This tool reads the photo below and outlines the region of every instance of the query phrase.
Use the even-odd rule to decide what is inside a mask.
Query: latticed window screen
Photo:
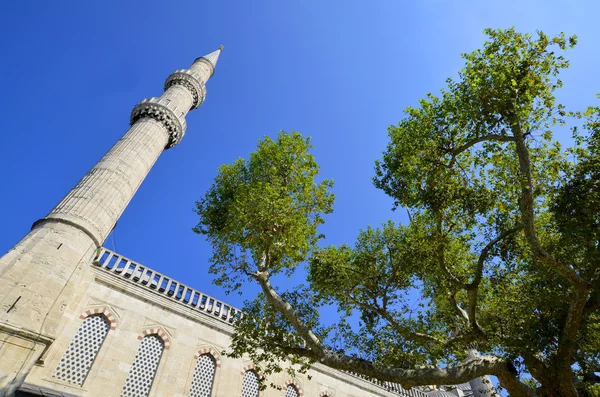
[[[147,335],[142,339],[136,355],[121,393],[121,397],[145,397],[149,394],[158,366],[163,351],[164,345],[163,341],[156,335]]]
[[[110,328],[109,321],[102,315],[91,316],[86,317],[81,326],[73,338],[54,372],[53,376],[58,379],[77,385],[82,386],[87,376],[104,340]]]
[[[292,385],[288,385],[286,389],[285,397],[299,397],[299,394],[297,389]]]
[[[250,370],[245,372],[243,379],[243,381],[241,397],[259,397],[259,392],[258,375],[254,371]]]
[[[213,384],[216,368],[216,363],[213,357],[207,354],[205,354],[200,356],[197,360],[194,375],[192,381],[190,392],[190,397],[210,397],[211,395]]]

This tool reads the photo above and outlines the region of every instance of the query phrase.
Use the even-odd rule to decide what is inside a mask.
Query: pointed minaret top
[[[215,70],[218,59],[222,50],[223,50],[224,46],[222,44],[218,49],[206,55],[199,58],[197,59],[203,59],[209,62],[211,65],[213,69],[211,76],[214,74],[214,70]]]

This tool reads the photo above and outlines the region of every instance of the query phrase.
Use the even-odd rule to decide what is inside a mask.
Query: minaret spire
[[[125,135],[54,209],[41,223],[51,219],[68,221],[80,226],[93,236],[98,245],[102,244],[141,183],[163,150],[171,148],[178,144],[185,134],[187,126],[185,117],[190,110],[198,108],[203,102],[206,96],[205,84],[213,74],[220,50],[216,50],[205,57],[198,58],[189,69],[177,70],[166,79],[163,96],[147,98],[135,106],[131,114],[131,128]]]
[[[204,56],[197,58],[195,63],[199,61],[204,61],[209,63],[209,64],[212,68],[211,77],[214,73],[218,60],[218,59],[224,47],[222,44],[218,49]]]
[[[20,342],[5,343],[2,354],[9,359],[0,359],[0,396],[11,396],[34,364],[56,337],[63,310],[72,303],[74,291],[84,276],[97,248],[101,246],[161,153],[179,143],[185,134],[187,112],[202,105],[206,95],[206,84],[213,75],[222,47],[207,55],[196,59],[189,69],[178,70],[167,77],[162,96],[145,99],[132,110],[130,128],[124,135],[76,185],[47,216],[36,222],[29,233],[12,249],[0,259],[0,340],[7,341],[19,334]]]

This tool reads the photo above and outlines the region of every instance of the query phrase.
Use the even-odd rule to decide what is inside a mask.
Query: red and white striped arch
[[[304,396],[303,395],[303,390],[299,382],[295,379],[290,379],[284,383],[283,387],[284,391],[286,390],[288,386],[292,385],[297,390],[300,397]]]
[[[161,338],[164,344],[164,348],[165,350],[169,350],[171,341],[168,335],[163,329],[159,328],[148,328],[140,333],[137,338],[138,340],[142,340],[145,336],[152,335],[156,335]]]
[[[243,367],[240,373],[243,376],[246,372],[250,370],[256,372],[260,378],[261,377],[263,376],[262,372],[259,367],[254,364],[255,363],[251,363]]]
[[[94,308],[89,308],[82,312],[79,317],[82,320],[90,316],[99,314],[104,315],[107,320],[109,321],[111,330],[115,330],[117,326],[117,318],[108,307],[96,307]]]
[[[215,351],[212,347],[208,346],[206,346],[199,348],[193,359],[197,360],[200,356],[205,355],[210,355],[214,358],[216,365],[217,369],[221,367],[221,357],[219,353]]]

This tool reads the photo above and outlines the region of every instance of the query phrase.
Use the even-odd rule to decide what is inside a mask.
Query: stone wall
[[[254,368],[249,361],[221,356],[220,352],[228,348],[232,332],[231,321],[237,309],[108,250],[103,250],[90,268],[64,313],[57,338],[25,380],[24,390],[52,390],[66,396],[119,396],[130,372],[142,339],[148,335],[161,339],[164,347],[149,396],[189,396],[197,359],[201,354],[210,354],[215,358],[216,370],[212,396],[241,396],[243,375],[246,370]],[[261,397],[285,397],[285,387],[292,382],[301,396],[359,397],[364,396],[399,396],[398,392],[393,393],[375,384],[348,374],[317,365],[310,371],[311,381],[305,375],[294,380],[282,374],[268,378],[269,382],[282,386],[283,390],[269,388],[260,394]],[[84,382],[80,385],[57,379],[55,371],[74,337],[86,318],[101,316],[107,323],[97,322],[107,334]],[[400,391],[401,395],[418,397],[424,395],[416,391]]]

